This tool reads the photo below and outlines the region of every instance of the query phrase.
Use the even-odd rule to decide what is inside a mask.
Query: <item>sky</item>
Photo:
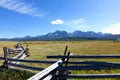
[[[23,37],[28,35],[32,36],[36,36],[46,34],[50,32],[53,32],[57,30],[71,32],[78,30],[85,31],[85,32],[88,31],[100,32],[105,33],[120,34],[120,0],[0,0],[0,38],[6,38]]]

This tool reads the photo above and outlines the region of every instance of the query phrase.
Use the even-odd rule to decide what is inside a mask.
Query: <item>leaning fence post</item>
[[[62,60],[64,63],[66,55],[68,47],[67,45],[65,48],[64,55],[65,57],[62,58]]]
[[[67,57],[65,62],[65,66],[68,66],[69,56],[70,56],[70,52],[68,52]],[[65,70],[63,74],[64,75],[68,75],[72,72],[69,70]],[[64,80],[68,80],[66,77]]]
[[[65,57],[62,59],[64,64],[65,63],[65,66],[67,66],[69,60],[70,52],[68,52],[68,54],[66,55],[66,51],[67,51],[68,46],[67,45],[65,51],[64,55]],[[59,73],[58,73],[59,75],[68,75],[69,73],[68,73],[69,71],[68,70],[60,70]],[[62,77],[59,77],[58,80],[67,80],[67,78],[62,78]],[[63,66],[63,64],[60,65],[61,68]],[[66,57],[66,56],[68,56]],[[65,61],[66,60],[66,61]]]
[[[29,49],[30,48],[26,48],[24,53],[27,55],[28,58],[30,56]]]
[[[65,47],[64,55],[65,57],[68,47],[68,46]]]
[[[67,66],[69,60],[70,52],[68,52],[67,57],[67,59],[65,63],[65,66]]]
[[[4,60],[5,60],[3,64],[3,65],[7,71],[8,69],[8,65],[7,52],[7,47],[3,47],[4,55]]]

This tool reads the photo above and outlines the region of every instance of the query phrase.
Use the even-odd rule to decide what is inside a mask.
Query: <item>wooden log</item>
[[[90,65],[99,65],[97,66],[104,65],[115,65],[119,66],[120,64],[120,62],[103,62],[89,61],[80,61],[82,62],[76,61],[69,61],[68,64],[77,64]],[[13,61],[23,62],[32,63],[43,63],[52,64],[58,61],[52,60],[30,60],[16,59],[8,58],[8,60]],[[4,57],[0,57],[0,60],[4,60]]]
[[[18,54],[11,59],[18,59],[25,53],[22,52]],[[12,61],[9,59],[8,63],[12,63],[17,64],[17,61]],[[10,68],[12,68],[11,66]],[[18,61],[18,63],[19,63],[19,62]]]
[[[18,59],[21,60],[22,60],[26,58],[27,56],[28,55],[24,54]]]
[[[18,54],[11,59],[17,59],[23,55],[23,52],[22,52]]]
[[[80,75],[76,74],[72,74],[70,75],[56,75],[56,77],[60,77],[69,78],[85,78],[83,79],[89,78],[93,78],[91,79],[96,78],[115,78],[113,79],[118,78],[120,78],[120,74],[78,74]]]
[[[4,54],[4,58],[5,62],[4,60],[3,65],[5,68],[6,69],[8,69],[8,62],[7,53],[7,49],[8,51],[7,47],[3,47]]]
[[[23,55],[19,58],[17,59],[22,60],[24,59],[28,56],[25,54],[21,54]],[[19,61],[11,61],[11,63],[18,64],[19,64]],[[8,60],[9,60],[9,59],[8,58]]]
[[[67,74],[71,71],[69,70],[60,70],[59,69],[58,74],[67,75],[69,75]],[[70,52],[68,52],[67,57],[66,59],[62,59],[62,60],[65,64],[65,66],[69,66],[67,65],[69,60]],[[68,79],[64,78],[60,77],[62,78],[58,78],[58,80],[66,80]],[[64,66],[62,65],[58,66],[60,67]]]
[[[58,61],[52,65],[38,73],[28,79],[29,80],[41,80],[45,79],[46,76],[50,74],[48,73],[50,73],[55,70],[55,69],[59,67],[59,65],[63,63],[63,62],[64,61],[60,60]],[[52,78],[48,79],[49,80]]]
[[[8,48],[8,53],[10,54],[15,53],[19,53],[23,52],[22,48],[12,49]]]
[[[14,59],[8,58],[8,60],[15,61],[22,62],[35,63],[43,63],[52,64],[56,62],[58,61],[53,61],[47,60],[49,61],[45,60],[28,60],[18,59]]]
[[[68,46],[65,47],[64,56],[65,56],[67,52]]]
[[[67,66],[69,60],[70,52],[68,52],[67,57],[65,62],[65,66]]]
[[[120,55],[72,55],[74,56],[69,56],[69,58],[96,58],[94,59],[106,58],[106,59],[109,58],[120,58]],[[52,56],[51,54],[51,56],[47,56],[47,58],[54,58],[52,59],[57,58],[67,58],[67,56],[57,55]]]
[[[4,60],[4,57],[0,57],[0,60]]]
[[[89,65],[91,66],[87,65],[89,66],[67,66],[59,67],[58,70],[98,70],[103,69],[103,70],[116,69],[120,69],[120,66],[93,66]]]
[[[8,63],[8,65],[15,67],[23,68],[27,69],[36,70],[40,71],[44,69],[44,68],[33,67],[24,65],[11,63]]]

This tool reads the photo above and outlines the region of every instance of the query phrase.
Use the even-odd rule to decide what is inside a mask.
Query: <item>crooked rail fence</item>
[[[19,62],[17,61],[13,61],[16,60],[22,60],[29,56],[28,48],[25,49],[22,45],[23,44],[18,43],[15,47],[14,49],[9,48],[5,47],[3,47],[4,55],[4,57],[0,57],[0,59],[3,59],[4,61],[3,65],[6,69],[11,68],[16,68],[11,65],[12,64],[19,64]],[[15,56],[11,58],[8,58],[9,54],[14,54]]]
[[[110,74],[71,74],[72,72],[72,70],[102,70],[100,69],[105,70],[116,69],[120,69],[120,62],[105,62],[89,61],[69,61],[69,58],[81,58],[79,59],[85,58],[83,59],[90,58],[94,58],[96,59],[105,58],[109,59],[114,58],[116,59],[117,57],[119,60],[120,56],[120,55],[70,55],[70,52],[67,52],[67,48],[69,47],[66,46],[63,57],[62,55],[47,56],[47,58],[59,58],[61,59],[57,61],[55,60],[24,60],[29,54],[28,49],[23,48],[23,47],[19,49],[18,48],[14,50],[7,50],[9,49],[5,47],[3,48],[4,52],[4,57],[0,57],[1,60],[4,60],[4,65],[6,69],[11,68],[10,66],[14,66],[12,68],[17,67],[34,70],[37,70],[41,72],[39,72],[28,79],[29,80],[66,80],[70,78],[120,78],[120,73]],[[24,65],[19,64],[18,62],[35,63],[42,63],[53,64],[47,68],[34,67],[30,66]],[[16,53],[14,52],[18,52],[16,56],[12,58],[8,58],[6,53]],[[81,64],[78,66],[73,66],[76,65]],[[74,65],[69,65],[69,64],[73,64]],[[10,51],[12,52],[7,52]],[[17,51],[18,50],[20,51]]]

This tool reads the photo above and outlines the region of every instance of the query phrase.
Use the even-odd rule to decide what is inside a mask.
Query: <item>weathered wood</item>
[[[112,69],[120,69],[120,63],[110,62],[103,62],[87,61],[80,62],[76,61],[76,62],[69,61],[68,62],[69,58],[93,58],[97,59],[104,58],[120,58],[120,55],[119,54],[115,55],[70,55],[70,52],[68,52],[68,55],[66,55],[68,46],[67,45],[64,52],[64,56],[60,55],[52,56],[47,56],[47,58],[62,58],[62,59],[56,62],[57,61],[47,61],[41,60],[43,61],[37,60],[24,60],[27,56],[28,50],[29,50],[28,48],[24,48],[21,44],[19,44],[15,47],[17,48],[13,50],[13,52],[18,53],[20,53],[15,56],[16,57],[11,58],[7,58],[7,54],[8,50],[7,47],[2,48],[4,49],[4,58],[2,57],[0,57],[0,60],[5,60],[4,65],[7,65],[7,68],[9,64],[10,66],[10,67],[14,68],[14,69],[18,67],[21,68],[36,70],[42,70],[42,71],[36,74],[27,80],[48,80],[59,77],[60,80],[67,80],[67,78],[114,78],[112,77],[116,78],[120,78],[120,74],[88,74],[82,75],[84,74],[76,75],[71,75],[67,73],[64,72],[70,70],[98,70],[103,69],[107,70]],[[35,67],[23,65],[20,65],[19,62],[23,62],[38,63],[55,63],[53,64],[47,68],[46,69],[42,68]],[[80,64],[80,66],[68,66],[68,64]],[[61,74],[58,73],[61,71],[63,71],[63,73]],[[65,64],[64,66],[61,64]],[[11,51],[12,53],[12,48]],[[57,76],[56,74],[57,71]]]
[[[8,51],[7,47],[3,47],[4,54],[4,58],[5,62],[4,60],[3,65],[5,68],[6,69],[8,69],[8,62],[7,53],[7,49]]]
[[[102,66],[104,65],[100,66],[95,66],[89,65],[91,66],[88,65],[86,66],[67,66],[59,67],[58,70],[98,70],[102,69],[106,70],[113,69],[120,69],[120,66]]]
[[[33,67],[24,65],[11,63],[9,63],[7,64],[14,67],[18,67],[27,69],[36,70],[40,71],[44,69],[45,68]]]
[[[45,60],[28,60],[18,59],[14,59],[8,58],[8,60],[15,61],[22,62],[35,63],[43,63],[52,64],[56,62],[58,62],[54,60],[54,61],[47,60],[49,61]]]
[[[28,55],[24,54],[19,58],[19,60],[23,59],[22,60],[26,58],[27,56]]]
[[[21,57],[23,57],[21,56],[25,53],[22,52],[18,54],[11,59],[19,59]],[[9,60],[8,63],[20,64],[18,63],[20,62],[14,61],[13,61]],[[14,67],[9,67],[12,68]]]
[[[49,74],[50,73],[54,70],[59,67],[59,65],[63,63],[63,62],[64,61],[60,60],[58,61],[52,65],[47,68],[36,74],[27,80],[43,80],[47,74],[48,76]],[[49,78],[49,80],[50,80],[50,79]]]
[[[89,61],[80,61],[82,62],[78,61],[69,61],[68,64],[79,64],[92,65],[115,65],[119,66],[120,64],[120,62],[103,62]],[[8,60],[13,61],[23,62],[34,63],[43,63],[52,64],[58,61],[54,60],[30,60],[16,59],[8,58]],[[4,60],[4,57],[0,57],[0,60]]]
[[[22,52],[18,54],[11,59],[17,59],[21,57],[24,53]]]
[[[26,58],[28,56],[26,54],[22,54],[22,56],[18,59],[21,60],[22,60]],[[18,61],[11,61],[11,63],[17,64],[21,63]]]
[[[104,58],[120,58],[120,55],[74,55],[72,56],[72,55],[68,57],[70,58],[93,58],[97,59]],[[51,56],[47,56],[47,58],[54,58],[52,59],[57,58],[67,58],[67,56],[57,55],[52,56],[51,54]]]
[[[0,57],[0,60],[4,60],[4,57]]]
[[[89,78],[93,78],[91,79],[96,78],[120,78],[120,74],[78,74],[80,75],[76,74],[72,74],[70,75],[56,75],[56,77],[70,78],[86,78],[84,79]]]
[[[69,59],[70,53],[69,51],[65,62],[65,66],[67,66]]]
[[[60,70],[59,69],[58,74],[67,75],[69,74],[67,73],[71,71],[69,70]],[[66,67],[67,65],[69,60],[70,52],[68,52],[67,56],[68,57],[64,59],[63,57],[62,59],[65,64]],[[58,78],[58,80],[68,80],[65,78]],[[60,67],[64,66],[63,65],[63,64],[59,66]]]
[[[64,56],[65,56],[67,52],[68,46],[65,47]]]
[[[27,56],[25,52],[24,48],[21,44],[17,44],[16,47],[17,48],[12,51],[19,54],[17,54],[17,55],[12,58],[12,59],[16,59],[21,60],[22,58],[22,60],[26,58]],[[15,64],[19,64],[21,62],[17,61],[13,61],[9,59],[9,62],[7,63]],[[8,67],[11,68],[17,68],[14,66],[15,67],[12,66]]]
[[[14,53],[19,53],[23,51],[23,49],[21,48],[12,49],[8,48],[8,52],[9,54]]]

